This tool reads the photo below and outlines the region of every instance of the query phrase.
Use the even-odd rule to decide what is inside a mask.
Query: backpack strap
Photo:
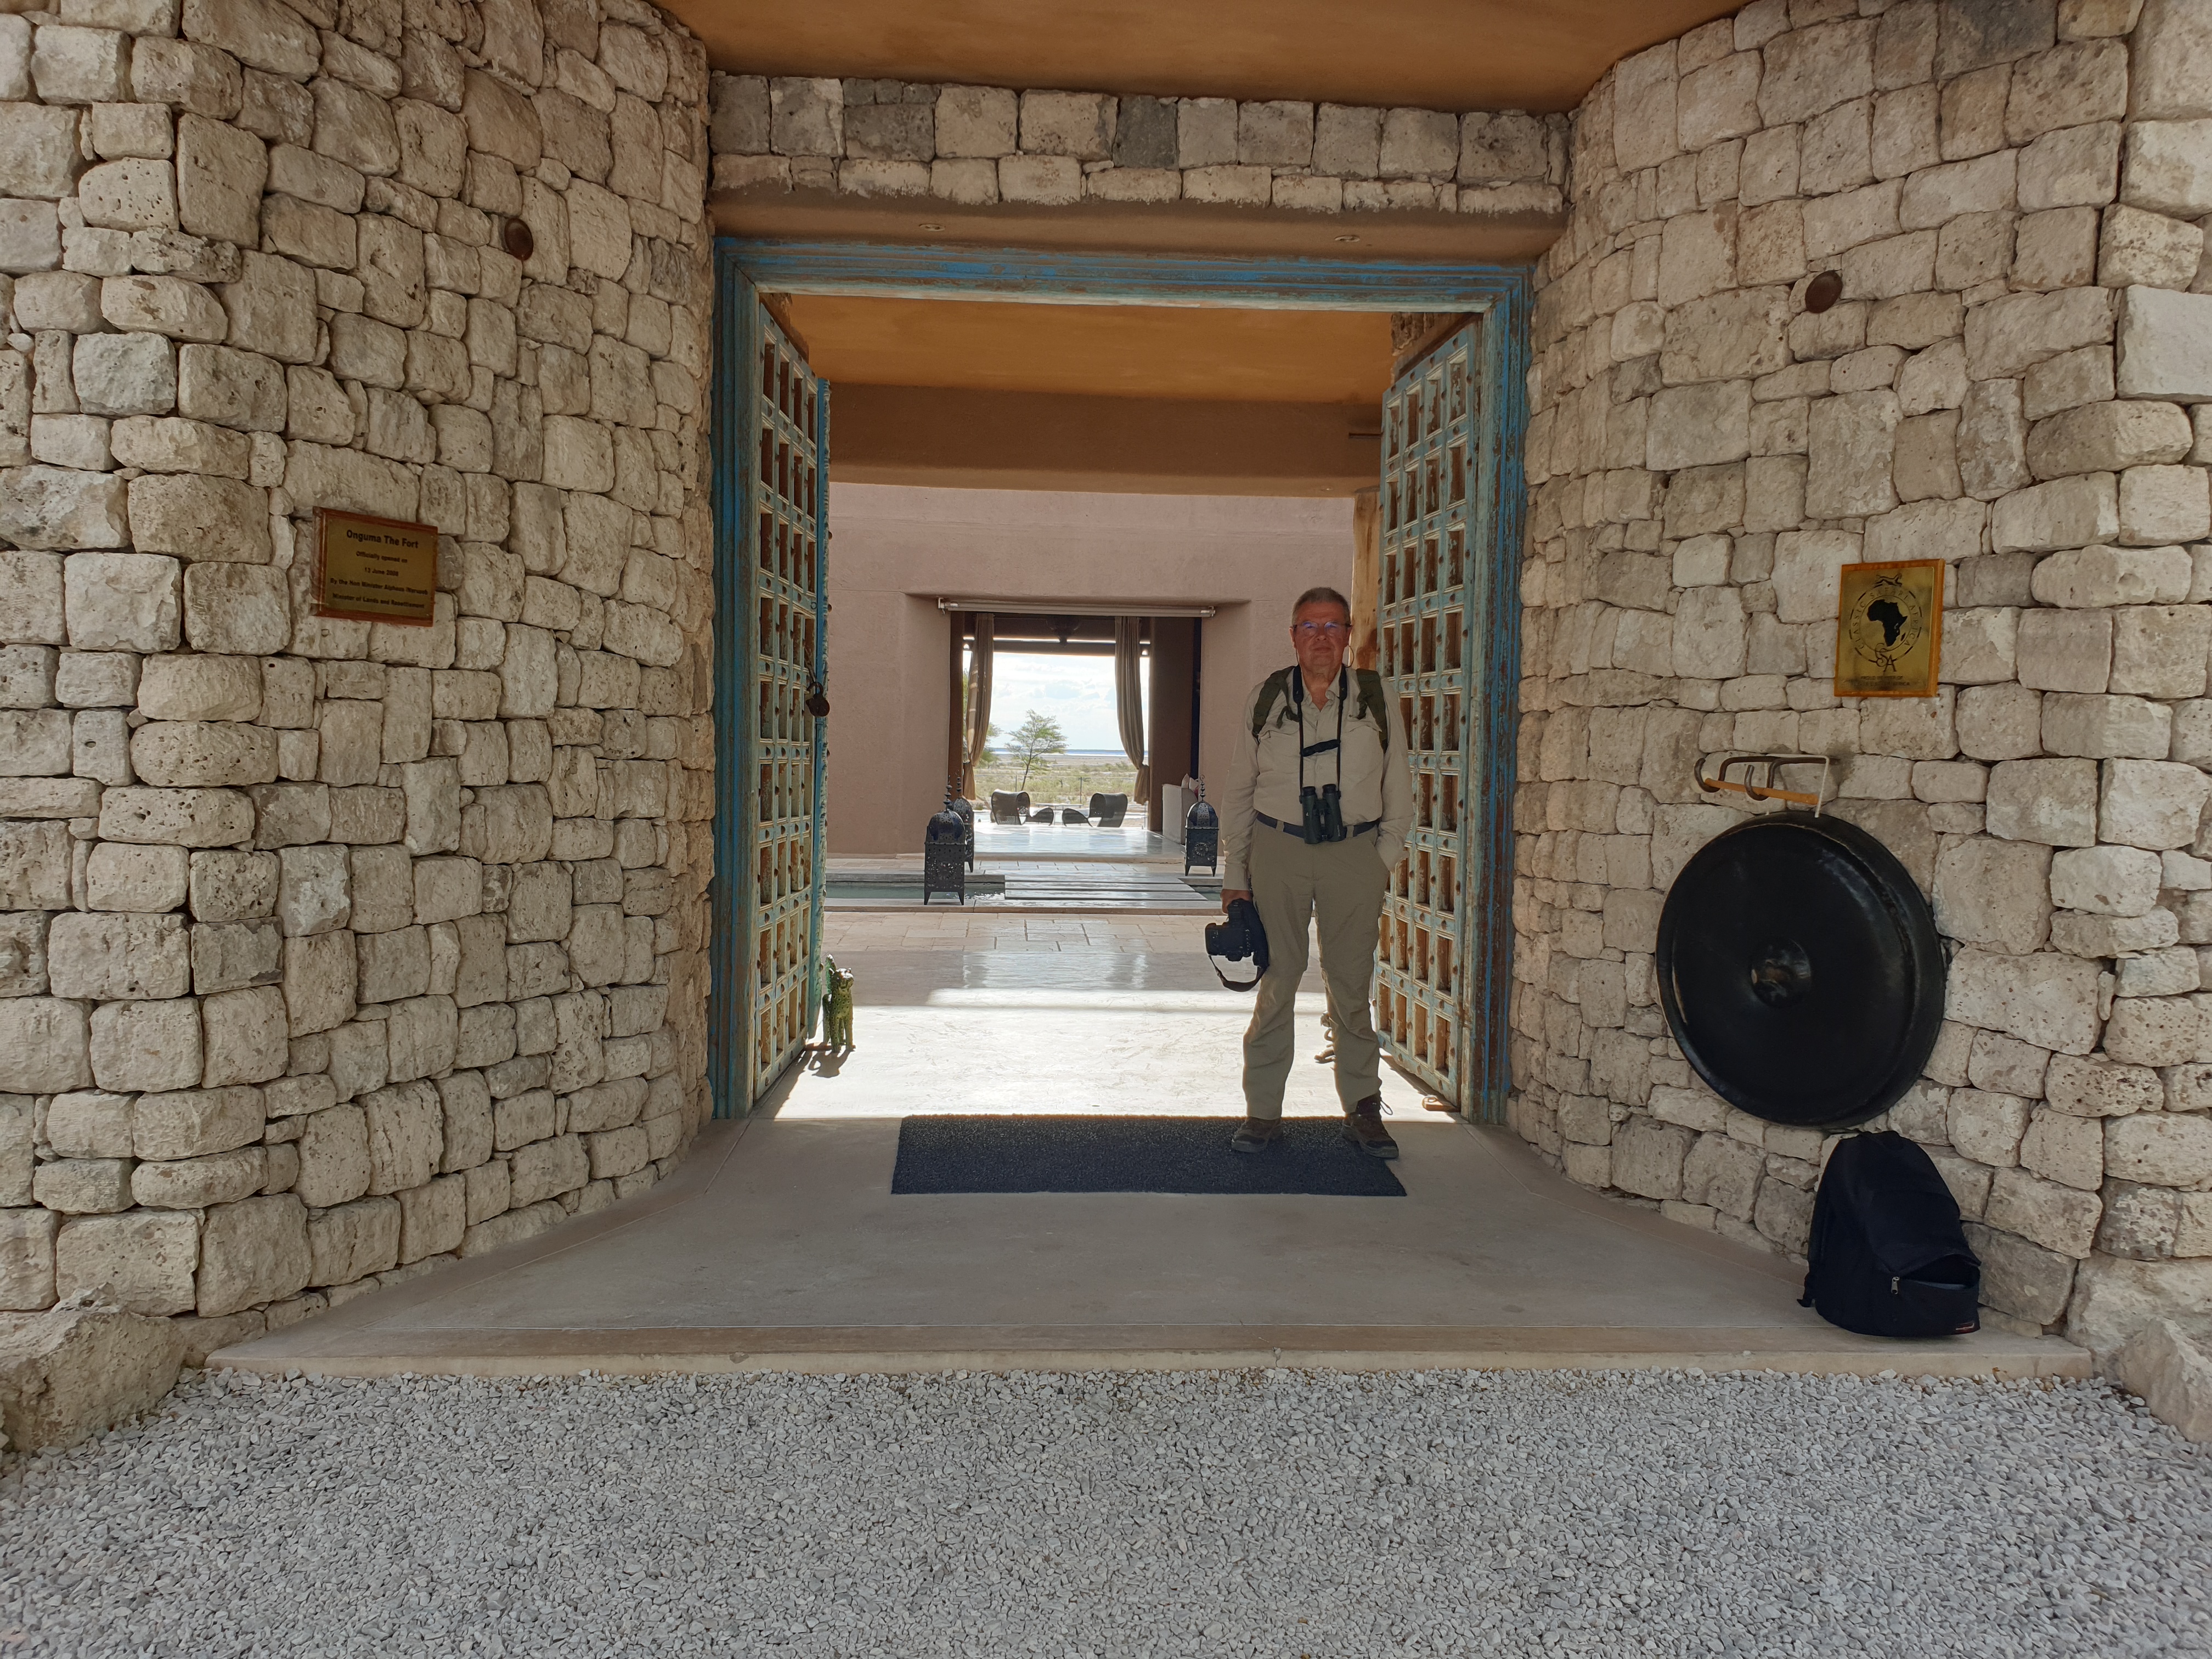
[[[1267,721],[1278,704],[1287,696],[1291,675],[1295,672],[1295,666],[1281,669],[1270,675],[1262,684],[1255,697],[1251,714],[1250,729],[1253,738],[1257,740]]]
[[[1360,668],[1353,671],[1358,691],[1357,716],[1374,720],[1386,755],[1391,744],[1389,697],[1381,676],[1375,669]],[[1251,731],[1255,742],[1277,705],[1286,697],[1295,665],[1277,671],[1263,682],[1255,700],[1251,718]]]
[[[1373,718],[1378,729],[1383,750],[1387,755],[1391,743],[1391,729],[1388,698],[1380,673],[1374,669],[1361,668],[1354,670],[1358,689],[1358,714],[1362,718]]]

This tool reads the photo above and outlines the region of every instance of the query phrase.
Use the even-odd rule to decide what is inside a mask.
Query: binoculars
[[[1341,813],[1339,785],[1331,782],[1317,788],[1310,784],[1301,787],[1302,837],[1306,845],[1340,842],[1347,837]]]

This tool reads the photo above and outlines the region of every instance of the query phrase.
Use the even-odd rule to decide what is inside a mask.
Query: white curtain
[[[994,616],[985,613],[975,616],[966,701],[967,722],[960,787],[961,794],[972,802],[976,799],[975,768],[981,762],[991,730],[992,676],[994,635]]]
[[[1146,757],[1142,675],[1145,668],[1140,641],[1140,618],[1118,616],[1115,623],[1115,689],[1119,732],[1126,756],[1137,770],[1133,800],[1140,805],[1150,802],[1152,793],[1152,774]]]

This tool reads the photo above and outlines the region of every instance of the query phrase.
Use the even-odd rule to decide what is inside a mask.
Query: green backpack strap
[[[1376,725],[1384,751],[1388,752],[1392,741],[1388,696],[1379,672],[1373,669],[1361,668],[1354,670],[1359,692],[1357,713],[1361,718],[1373,718]]]
[[[1391,742],[1389,697],[1381,676],[1376,670],[1362,668],[1353,671],[1358,690],[1357,716],[1374,720],[1386,754]],[[1291,676],[1296,670],[1292,667],[1277,671],[1261,684],[1252,709],[1251,731],[1255,742],[1275,708],[1287,695]]]
[[[1287,667],[1273,672],[1263,682],[1255,697],[1251,714],[1251,732],[1255,743],[1277,704],[1286,696],[1293,667]]]

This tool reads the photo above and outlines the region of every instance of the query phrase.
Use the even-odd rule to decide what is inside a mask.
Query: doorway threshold
[[[526,1242],[369,1295],[297,1326],[213,1355],[210,1364],[273,1374],[480,1376],[776,1372],[855,1373],[1291,1369],[1352,1370],[1654,1369],[2010,1378],[2089,1376],[2090,1354],[2061,1340],[1991,1332],[1931,1342],[1887,1342],[1838,1331],[1795,1304],[1798,1270],[1787,1262],[1583,1191],[1548,1170],[1507,1133],[1446,1121],[1398,1124],[1407,1198],[1203,1197],[1141,1194],[893,1196],[888,1188],[899,1120],[756,1120],[709,1126],[683,1169],[661,1188]]]

